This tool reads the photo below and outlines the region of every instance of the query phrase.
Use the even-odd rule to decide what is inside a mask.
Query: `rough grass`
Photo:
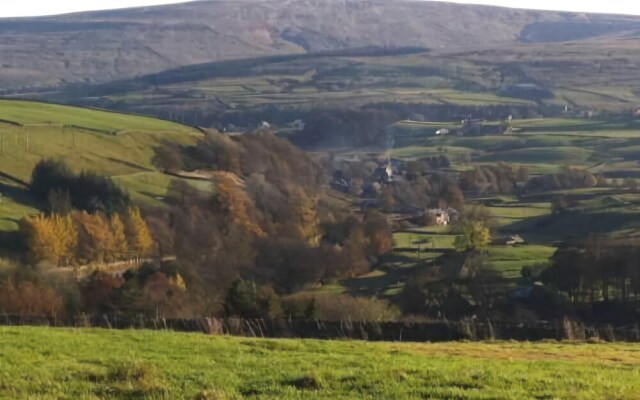
[[[0,397],[10,399],[414,399],[527,399],[531,398],[620,399],[640,399],[640,347],[636,344],[519,343],[511,342],[485,343],[382,343],[306,340],[271,340],[207,336],[199,334],[141,331],[78,330],[24,327],[0,327]]]

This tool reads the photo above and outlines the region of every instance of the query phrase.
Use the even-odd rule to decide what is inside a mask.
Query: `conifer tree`
[[[146,223],[142,217],[139,208],[135,207],[128,207],[127,212],[125,226],[125,230],[131,255],[137,258],[147,256],[153,247],[153,239],[149,229]]]
[[[232,174],[220,172],[216,174],[216,199],[219,210],[223,215],[226,220],[225,223],[228,228],[235,226],[240,227],[244,230],[257,236],[263,236],[264,232],[260,226],[255,222],[255,203],[237,182],[232,178]]]
[[[115,240],[107,219],[100,213],[94,214],[90,214],[84,211],[74,213],[74,217],[79,230],[78,250],[78,256],[88,262],[99,262],[110,261],[113,257],[115,245]]]
[[[110,220],[110,225],[113,236],[114,243],[113,254],[113,258],[120,260],[126,258],[129,250],[125,228],[125,226],[119,214],[114,213]]]
[[[49,260],[57,263],[58,261],[54,249],[55,230],[51,220],[47,218],[43,213],[39,215],[25,218],[22,225],[21,229],[26,238],[29,255],[32,261],[37,262],[45,260]]]
[[[73,259],[76,253],[78,241],[78,233],[76,228],[70,215],[64,215],[54,214],[48,218],[50,218],[52,222],[54,233],[53,251],[55,256],[59,263],[63,262],[67,264]]]

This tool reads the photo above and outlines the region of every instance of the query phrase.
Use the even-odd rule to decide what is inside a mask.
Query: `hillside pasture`
[[[545,265],[549,263],[549,258],[556,252],[556,247],[543,245],[517,245],[513,246],[491,246],[488,250],[489,260],[490,264],[493,268],[501,273],[502,277],[509,279],[518,278],[521,274],[522,267],[540,265]]]
[[[13,122],[21,125],[32,124],[52,125],[50,124],[73,125],[77,127],[110,132],[116,132],[134,130],[184,132],[193,132],[193,128],[172,122],[149,117],[92,109],[28,101],[0,100],[0,119]]]
[[[155,149],[169,143],[184,145],[195,143],[202,134],[196,129],[183,125],[147,117],[35,102],[0,100],[0,170],[2,174],[0,185],[2,197],[0,204],[0,229],[17,229],[16,221],[37,211],[37,206],[30,197],[25,186],[29,182],[33,168],[40,160],[48,158],[62,160],[75,172],[91,171],[114,178],[137,199],[157,204],[159,198],[165,195],[172,179],[158,171],[153,164]]]

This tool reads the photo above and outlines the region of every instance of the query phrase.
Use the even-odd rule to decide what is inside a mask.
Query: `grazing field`
[[[639,344],[533,343],[498,342],[494,343],[381,343],[284,339],[274,340],[149,331],[119,331],[22,327],[0,327],[0,397],[10,399],[343,399],[532,399],[536,398],[617,399],[637,399],[640,392],[640,348]]]
[[[0,119],[18,124],[14,125],[7,122],[0,123],[0,171],[10,176],[24,181],[28,180],[33,166],[43,158],[62,158],[74,170],[90,169],[105,175],[118,175],[153,170],[152,159],[155,147],[161,146],[165,142],[182,144],[193,143],[200,133],[194,129],[186,126],[152,118],[88,109],[33,102],[13,101],[0,101]]]
[[[544,245],[520,245],[516,246],[491,246],[488,251],[490,261],[493,268],[500,272],[504,278],[516,278],[520,276],[522,268],[526,266],[545,265],[549,262],[549,258],[555,253],[556,247]]]
[[[408,160],[413,160],[436,155],[444,155],[451,159],[453,168],[459,171],[465,170],[477,165],[503,162],[527,165],[532,174],[553,173],[566,166],[585,168],[612,177],[640,176],[640,169],[636,160],[640,143],[640,132],[634,124],[619,122],[605,122],[594,120],[562,118],[514,119],[512,125],[519,130],[515,134],[499,135],[494,134],[479,136],[470,135],[460,136],[455,135],[439,136],[434,135],[439,126],[428,122],[414,122],[400,121],[391,127],[395,137],[395,146],[391,153],[395,157]]]
[[[134,199],[154,204],[167,193],[172,179],[156,169],[152,161],[156,149],[168,142],[176,144],[193,144],[202,134],[194,128],[167,121],[141,116],[35,102],[0,100],[0,221],[0,230],[12,230],[17,228],[16,221],[37,211],[37,204],[33,203],[24,184],[29,181],[33,167],[42,159],[49,158],[63,160],[74,171],[88,170],[114,177],[126,189],[130,191]]]
[[[117,132],[129,130],[167,131],[184,132],[194,131],[190,127],[172,122],[149,117],[112,112],[91,109],[78,107],[62,106],[54,104],[25,101],[5,100],[0,100],[0,119],[23,125],[28,124],[54,124],[73,125],[90,129]]]

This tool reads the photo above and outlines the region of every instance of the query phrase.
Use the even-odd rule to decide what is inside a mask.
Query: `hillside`
[[[273,55],[308,53],[373,46],[388,47],[420,47],[440,51],[501,46],[524,42],[558,42],[606,36],[616,40],[637,37],[640,22],[639,18],[518,10],[466,5],[401,0],[393,1],[368,0],[364,1],[336,0],[327,1],[307,0],[265,0],[225,1],[211,0],[164,6],[112,11],[83,13],[42,18],[0,19],[0,85],[5,89],[54,85],[71,82],[103,82],[151,73],[190,64]]]
[[[204,336],[200,334],[140,331],[81,330],[19,327],[0,327],[0,345],[5,349],[1,355],[0,396],[6,398],[46,398],[75,399],[115,398],[174,399],[413,399],[422,397],[448,399],[567,398],[595,399],[606,398],[634,398],[640,388],[636,373],[639,364],[636,344],[523,343],[379,343],[285,339],[279,340]]]
[[[224,127],[229,124],[250,129],[263,120],[280,125],[299,119],[310,120],[318,117],[318,110],[335,108],[356,110],[369,107],[396,112],[401,119],[420,114],[431,120],[445,121],[472,114],[476,117],[558,115],[581,116],[610,112],[630,114],[640,103],[640,89],[636,77],[640,39],[616,40],[608,38],[556,43],[526,43],[495,48],[434,52],[416,48],[381,49],[369,48],[356,51],[267,57],[189,65],[139,77],[100,84],[78,84],[43,93],[32,92],[24,96],[83,105],[90,105],[158,116],[195,125]]]
[[[15,221],[28,213],[33,213],[35,206],[23,186],[29,179],[33,168],[43,157],[63,160],[75,171],[88,170],[114,177],[130,190],[135,198],[143,201],[156,202],[155,198],[164,195],[170,180],[151,165],[155,147],[160,146],[166,141],[184,144],[193,143],[200,134],[197,130],[184,125],[147,117],[97,110],[33,102],[0,100],[0,188],[2,192],[2,201],[0,205],[0,228],[16,228]]]

